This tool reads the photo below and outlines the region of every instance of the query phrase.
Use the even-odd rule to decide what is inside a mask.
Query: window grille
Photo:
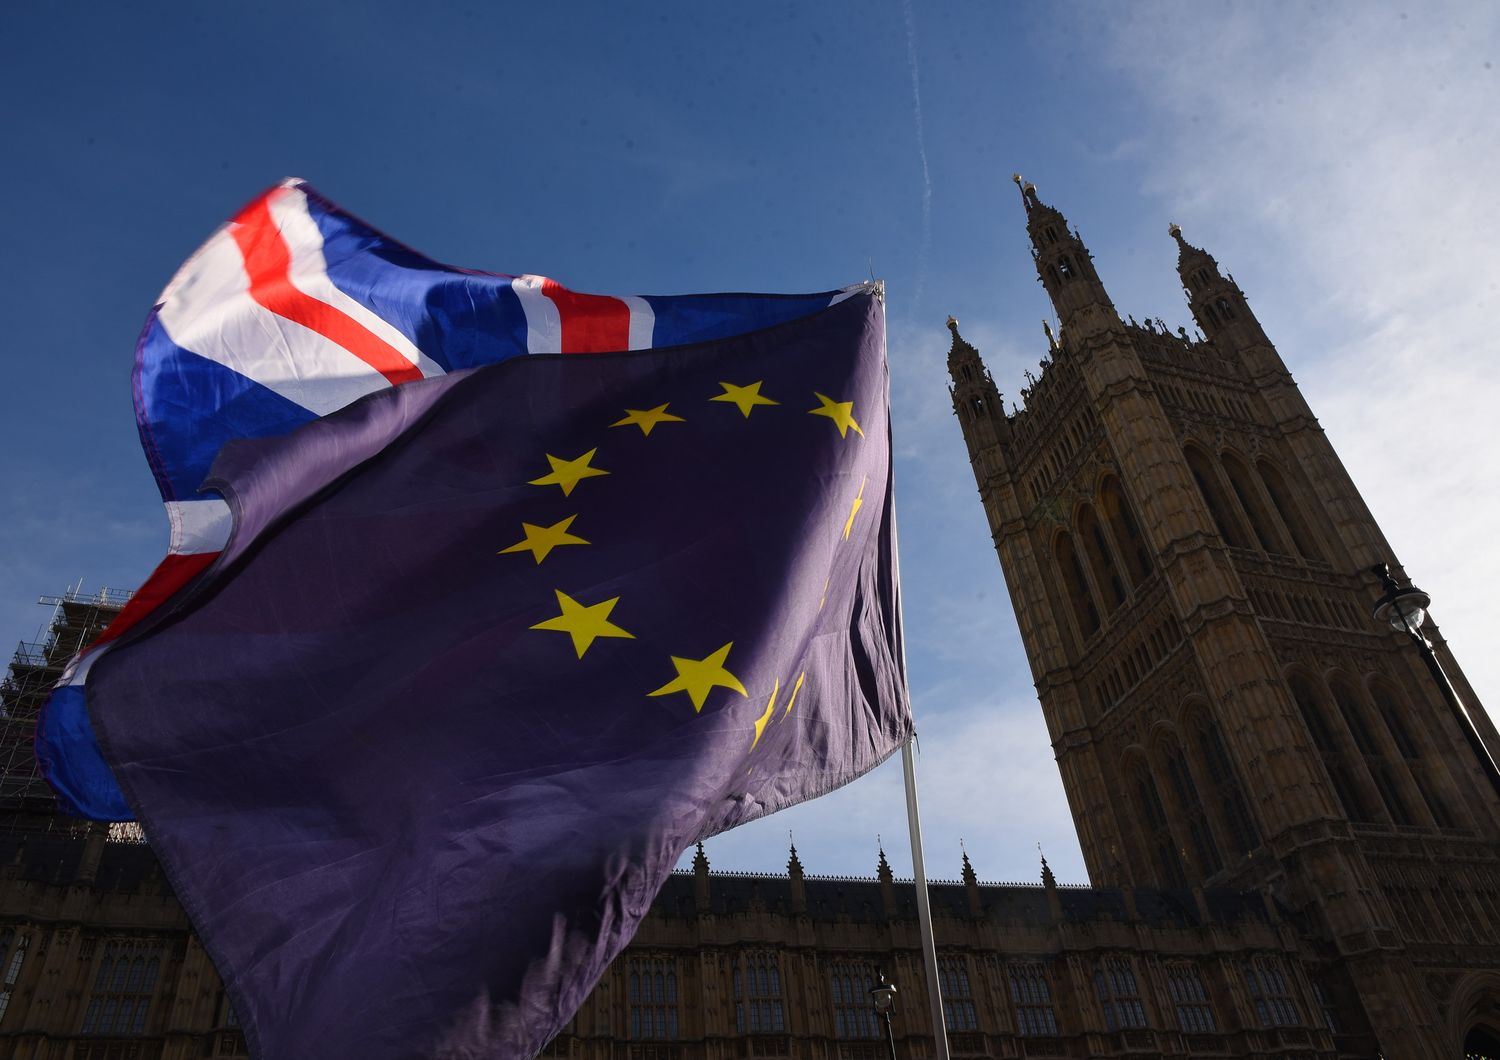
[[[1278,961],[1273,958],[1262,957],[1246,963],[1244,969],[1246,983],[1261,1027],[1296,1026],[1302,1025],[1302,1018]]]
[[[630,1017],[630,1039],[673,1039],[679,1038],[678,995],[678,984],[674,961],[668,958],[651,957],[630,959],[627,968]]]
[[[1059,1032],[1049,986],[1043,965],[1034,963],[1012,963],[1008,968],[1011,996],[1016,1008],[1017,1032],[1020,1036],[1029,1037],[1057,1036]]]
[[[1213,1010],[1197,967],[1189,963],[1168,966],[1167,973],[1169,991],[1176,1008],[1179,1025],[1182,1031],[1191,1034],[1214,1033],[1218,1030]]]
[[[977,1013],[973,998],[967,959],[961,956],[939,958],[938,966],[939,984],[943,1005],[946,1030],[954,1032],[961,1032],[978,1030]]]
[[[880,1035],[869,991],[874,987],[873,975],[868,965],[841,962],[830,965],[829,971],[831,994],[835,1020],[835,1035],[840,1038],[876,1038]]]
[[[147,1017],[158,981],[164,948],[160,943],[125,941],[107,942],[96,973],[91,999],[85,1012],[81,1033],[103,1035],[140,1035],[145,1033]]]
[[[737,1032],[755,1034],[782,1033],[786,1028],[778,957],[773,953],[755,952],[745,954],[735,966],[732,974]]]
[[[1128,958],[1111,958],[1096,964],[1094,976],[1096,988],[1108,1030],[1144,1028],[1147,1022],[1135,974]]]

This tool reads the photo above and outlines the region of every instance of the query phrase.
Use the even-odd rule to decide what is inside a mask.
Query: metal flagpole
[[[949,1053],[932,923],[930,904],[923,857],[913,749],[914,737],[903,746],[902,755],[908,817],[920,929],[936,1047],[936,1060],[949,1060]]]
[[[902,755],[908,819],[921,938],[936,1048],[935,1060],[950,1060],[932,925],[931,911],[923,857],[913,749],[914,733],[903,746]],[[891,475],[892,510],[891,514],[893,559],[896,586],[899,595],[899,548],[894,496],[894,465]],[[898,602],[897,617],[903,665],[906,658],[905,633]],[[884,282],[876,279],[878,298],[881,304],[883,325],[885,307]]]

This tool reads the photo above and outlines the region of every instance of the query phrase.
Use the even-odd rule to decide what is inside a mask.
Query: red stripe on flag
[[[544,278],[541,291],[557,305],[561,327],[561,353],[596,353],[628,350],[630,343],[630,310],[626,303],[616,297],[582,294],[568,290],[552,280]]]
[[[249,292],[255,301],[270,312],[312,330],[368,364],[394,385],[422,378],[419,369],[393,347],[343,312],[300,291],[292,284],[289,274],[291,262],[289,250],[270,213],[267,195],[249,205],[235,218],[230,230],[243,258],[250,283]]]
[[[122,610],[89,647],[95,647],[117,638],[152,612],[219,556],[219,552],[192,554],[168,554],[131,598]]]

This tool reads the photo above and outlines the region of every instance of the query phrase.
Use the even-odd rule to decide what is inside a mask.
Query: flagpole
[[[936,1050],[934,1060],[950,1060],[932,923],[930,903],[923,856],[913,748],[916,737],[914,731],[902,747],[903,771],[920,932]],[[900,642],[903,678],[907,656],[904,625],[899,602],[899,543],[894,494],[894,459],[891,461],[891,519],[892,553],[897,600],[896,621]],[[881,307],[882,327],[885,322],[885,289],[883,280],[872,280]],[[909,689],[903,686],[902,691],[910,704]]]
[[[949,1053],[932,923],[930,903],[923,856],[913,749],[914,736],[902,748],[903,768],[919,922],[936,1046],[935,1060],[949,1060]]]

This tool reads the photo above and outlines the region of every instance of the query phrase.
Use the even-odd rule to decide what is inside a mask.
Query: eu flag
[[[228,443],[206,484],[228,499],[234,529],[213,566],[96,660],[89,681],[92,718],[106,757],[220,972],[256,1057],[529,1057],[559,1030],[630,937],[680,855],[693,841],[830,790],[871,770],[910,737],[894,554],[887,374],[880,298],[866,290],[812,315],[735,338],[603,356],[529,356],[382,389],[285,437]]]

